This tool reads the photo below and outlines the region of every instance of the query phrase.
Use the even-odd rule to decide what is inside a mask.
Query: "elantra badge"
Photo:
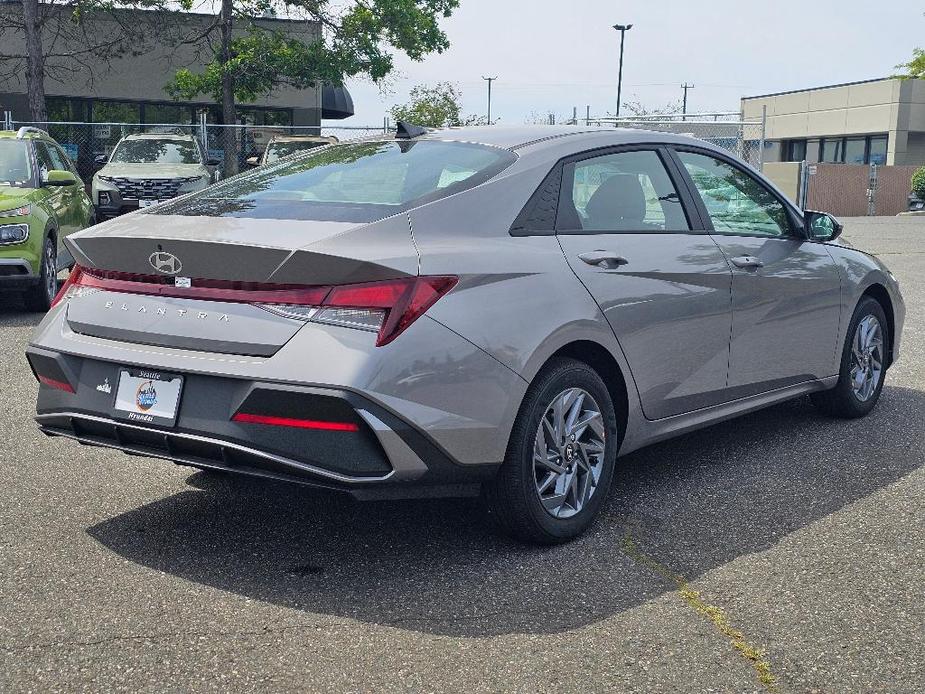
[[[149,262],[152,267],[159,272],[170,275],[177,275],[182,269],[182,263],[177,257],[167,252],[159,251],[149,255]]]

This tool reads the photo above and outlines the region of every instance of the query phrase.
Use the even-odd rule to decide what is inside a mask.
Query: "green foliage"
[[[202,40],[216,46],[212,60],[200,74],[184,68],[178,71],[165,90],[174,97],[190,100],[203,93],[220,101],[223,74],[232,73],[235,99],[246,102],[253,101],[282,86],[303,88],[323,83],[341,84],[348,77],[365,76],[379,82],[393,70],[393,51],[401,51],[413,60],[419,61],[432,52],[442,52],[450,45],[439,25],[440,18],[449,17],[460,0],[294,0],[284,3],[291,17],[317,21],[323,30],[317,40],[280,33],[259,20],[260,16],[274,5],[268,0],[234,0],[235,35],[231,42],[228,62],[223,62],[219,42],[209,35]]]
[[[916,47],[913,51],[913,57],[909,62],[900,64],[895,67],[903,71],[898,77],[907,78],[925,78],[925,50]]]
[[[461,125],[461,94],[458,89],[448,82],[442,82],[433,86],[421,85],[415,86],[410,93],[410,101],[403,105],[395,105],[389,110],[393,121],[404,121],[420,126],[437,128],[447,126],[456,126]]]
[[[914,173],[911,179],[911,186],[912,192],[916,194],[919,198],[925,199],[925,166],[923,166]]]

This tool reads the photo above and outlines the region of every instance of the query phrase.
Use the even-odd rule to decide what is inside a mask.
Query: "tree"
[[[682,103],[680,100],[671,102],[660,108],[652,108],[642,103],[638,96],[633,99],[627,101],[622,104],[622,111],[630,117],[640,117],[658,115],[667,115],[681,113],[682,109]]]
[[[82,73],[90,85],[94,79],[93,67],[129,53],[140,55],[152,41],[163,41],[170,22],[165,20],[164,14],[175,14],[168,9],[168,0],[43,0],[22,0],[22,4],[0,3],[0,76],[17,79],[25,73],[30,116],[33,121],[43,122],[47,120],[45,81],[48,76],[73,83],[78,73]],[[142,14],[138,10],[160,10]]]
[[[283,34],[273,23],[261,22],[261,17],[273,12],[277,6],[274,0],[222,0],[220,11],[212,25],[197,40],[206,46],[214,46],[212,59],[200,73],[180,69],[166,89],[176,98],[192,99],[201,94],[210,95],[222,105],[224,124],[236,123],[236,101],[252,101],[282,86],[298,88],[316,87],[324,83],[341,84],[348,77],[365,76],[379,82],[393,70],[393,50],[401,51],[417,62],[428,54],[445,50],[450,43],[438,24],[441,17],[449,17],[460,0],[286,0],[278,5],[289,18],[315,21],[322,31],[316,35]],[[237,170],[237,138],[225,136],[224,143],[226,174]]]
[[[452,127],[464,125],[485,125],[486,121],[485,117],[473,115],[462,117],[462,94],[457,87],[447,82],[442,82],[433,86],[423,85],[415,86],[410,92],[410,101],[403,105],[394,105],[390,110],[391,118],[396,121],[403,121],[426,127]]]
[[[908,62],[897,65],[896,68],[905,71],[898,77],[907,78],[925,78],[925,50],[918,48],[914,48],[912,59]]]

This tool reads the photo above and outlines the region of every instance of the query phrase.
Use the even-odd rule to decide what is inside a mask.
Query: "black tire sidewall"
[[[839,374],[839,380],[833,394],[839,401],[838,406],[845,416],[861,417],[870,412],[877,405],[886,377],[886,366],[891,347],[887,319],[881,304],[868,296],[861,300],[856,308],[849,325],[843,348]],[[883,338],[883,367],[880,379],[872,396],[864,403],[855,396],[851,383],[852,351],[853,340],[859,323],[870,314],[879,321]]]
[[[56,266],[57,257],[54,238],[50,235],[46,235],[45,239],[42,246],[40,271],[38,282],[30,288],[26,295],[26,302],[29,309],[32,310],[42,312],[49,310],[54,297],[48,297],[47,286],[49,272],[53,273],[56,277],[56,267],[48,268],[46,261],[49,245],[51,245]]]
[[[613,479],[618,445],[618,430],[612,399],[604,383],[594,370],[580,362],[568,360],[548,372],[531,390],[520,414],[523,420],[517,430],[518,438],[509,452],[509,463],[516,464],[521,485],[520,493],[524,495],[524,506],[537,533],[546,542],[560,542],[581,534],[592,523],[606,499]],[[551,516],[543,507],[535,488],[533,465],[533,449],[536,433],[543,415],[555,396],[571,388],[580,388],[590,393],[601,409],[606,429],[606,437],[603,467],[596,490],[582,510],[570,518],[558,519]]]

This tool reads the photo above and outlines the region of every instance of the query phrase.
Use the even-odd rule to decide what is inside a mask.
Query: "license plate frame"
[[[136,369],[120,367],[113,405],[115,416],[122,419],[143,424],[156,424],[173,427],[176,423],[185,380],[183,375],[146,369]]]

